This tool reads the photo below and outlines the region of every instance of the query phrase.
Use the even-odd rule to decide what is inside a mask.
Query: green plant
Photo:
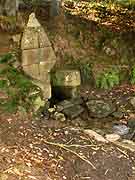
[[[7,95],[8,97],[9,98],[0,102],[0,108],[4,110],[9,112],[13,112],[17,110],[19,106],[23,107],[28,110],[32,110],[33,106],[33,103],[36,97],[42,95],[40,90],[37,86],[32,83],[31,79],[26,76],[22,71],[17,69],[12,66],[13,59],[11,54],[6,54],[6,55],[1,57],[0,60],[0,66],[2,66],[2,68],[0,70],[0,90],[4,91]],[[37,93],[32,93],[35,92]]]
[[[84,63],[80,63],[79,69],[80,67],[81,78],[83,83],[87,83],[90,82],[93,76],[92,75],[92,68],[90,63],[88,62]]]
[[[131,84],[135,84],[135,65],[131,70],[130,76],[130,80]]]
[[[112,88],[116,85],[118,85],[120,81],[119,72],[117,69],[111,69],[109,70],[105,72],[104,72],[97,77],[96,82],[96,86],[99,88],[107,89]]]
[[[8,53],[0,57],[0,64],[7,63],[11,63],[9,62],[13,61],[13,57],[11,53]]]

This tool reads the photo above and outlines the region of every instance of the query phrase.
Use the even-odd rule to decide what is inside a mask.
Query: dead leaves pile
[[[101,2],[102,3],[92,3],[84,1],[76,2],[73,1],[72,4],[67,1],[65,1],[65,7],[66,13],[71,14],[71,15],[81,17],[88,20],[96,21],[96,22],[104,25],[114,30],[115,31],[125,31],[131,29],[129,30],[133,30],[135,27],[135,11],[131,10],[128,9],[118,5],[111,3],[106,4]]]

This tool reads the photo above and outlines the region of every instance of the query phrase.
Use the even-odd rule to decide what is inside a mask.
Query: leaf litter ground
[[[132,153],[119,148],[111,144],[106,144],[98,143],[82,132],[82,130],[71,126],[65,126],[61,127],[59,123],[55,121],[50,119],[46,124],[46,120],[34,120],[27,118],[22,120],[17,114],[13,115],[1,114],[0,121],[1,119],[0,130],[0,179],[5,180],[26,180],[24,179],[33,180],[31,179],[40,180],[65,180],[63,179],[72,180],[90,179],[95,180],[133,180],[135,177],[134,171],[135,169],[135,155]],[[50,129],[47,124],[51,123],[53,121],[53,125]]]

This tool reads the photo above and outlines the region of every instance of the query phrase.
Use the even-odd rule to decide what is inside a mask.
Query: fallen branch
[[[97,169],[96,168],[92,163],[93,162],[91,162],[84,157],[78,154],[74,151],[68,148],[70,145],[61,144],[59,143],[55,143],[44,140],[44,143],[55,146],[59,147],[69,152],[70,152],[78,157],[82,160],[86,162],[87,163],[92,166],[93,169]]]

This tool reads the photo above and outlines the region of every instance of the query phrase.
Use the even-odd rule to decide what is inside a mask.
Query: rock
[[[28,23],[25,29],[24,30],[21,42],[22,58],[22,66],[25,73],[33,79],[34,84],[35,84],[40,87],[43,93],[44,99],[50,99],[51,97],[51,93],[50,72],[56,61],[56,57],[53,50],[51,46],[51,44],[43,28],[39,22],[36,18],[34,13],[32,13],[29,17]]]
[[[65,70],[58,70],[53,74],[53,78],[52,80],[53,82],[53,86],[64,86],[73,87],[80,86],[81,82],[80,72],[77,70],[69,70],[63,69]]]
[[[120,139],[120,135],[116,134],[107,134],[105,137],[107,141],[112,142],[118,141]]]
[[[78,105],[74,106],[67,108],[62,111],[68,118],[73,119],[77,117],[82,113],[84,112],[84,108],[82,106]]]
[[[50,72],[50,70],[53,66],[55,62],[55,55],[53,50],[49,47],[44,47],[40,48],[36,47],[38,48],[35,47],[35,49],[31,49],[23,50],[22,55],[22,60],[23,58],[22,65],[25,66],[29,66],[33,64],[39,64],[39,67],[40,65],[43,70],[43,67],[46,71],[46,73],[48,69]]]
[[[64,122],[66,119],[64,114],[63,113],[55,112],[54,115],[54,119],[59,121]]]
[[[129,133],[129,129],[131,129],[125,125],[121,124],[119,125],[114,125],[113,128],[114,133],[120,135],[125,135]]]
[[[83,99],[81,97],[78,97],[70,99],[71,103],[73,103],[75,105],[82,105],[83,103]]]
[[[56,94],[56,96],[60,96],[61,95],[66,98],[76,98],[78,95],[78,90],[81,84],[81,80],[80,73],[78,70],[68,70],[64,69],[66,70],[58,70],[55,72],[54,72],[51,74],[52,84],[54,88],[54,94]]]
[[[48,112],[51,113],[55,112],[56,109],[54,108],[50,108],[49,107]]]
[[[71,101],[67,100],[64,100],[62,101],[56,105],[56,109],[58,112],[62,111],[67,108],[73,107],[74,105]]]
[[[89,135],[89,137],[93,138],[97,141],[105,143],[109,142],[104,138],[104,137],[92,130],[88,129],[86,130],[83,131],[83,132],[88,135]]]
[[[111,102],[102,100],[89,100],[86,104],[91,117],[102,118],[104,118],[108,116],[114,112],[115,108],[113,104]]]
[[[120,119],[122,118],[124,114],[122,113],[124,112],[118,111],[117,111],[112,114],[113,116],[114,117]]]

